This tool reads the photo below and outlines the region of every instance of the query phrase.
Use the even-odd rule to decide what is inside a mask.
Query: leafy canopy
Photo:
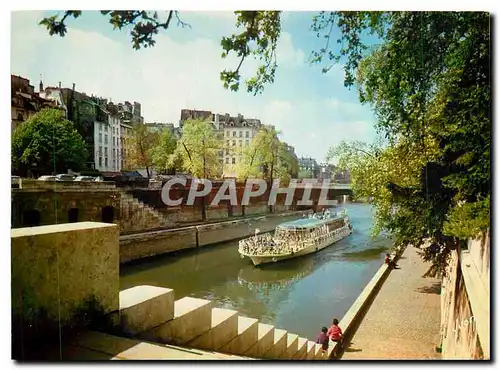
[[[155,145],[151,149],[151,153],[152,161],[156,169],[162,172],[166,173],[170,173],[176,171],[174,170],[180,166],[174,155],[177,145],[177,141],[172,132],[168,129],[164,129],[159,135],[158,139]]]
[[[160,135],[156,132],[151,132],[146,125],[139,124],[133,126],[130,138],[126,141],[127,165],[132,169],[145,168],[147,173],[148,179],[151,175],[151,172],[154,165],[153,160],[153,149],[157,144]]]
[[[60,173],[65,173],[69,170],[78,171],[85,168],[85,159],[87,155],[86,144],[72,122],[64,118],[63,111],[56,109],[43,109],[18,126],[12,134],[11,147],[11,155],[12,167],[24,175],[30,170],[43,174]]]
[[[431,274],[443,272],[449,252],[465,239],[476,237],[489,227],[490,209],[491,102],[490,91],[490,19],[487,13],[459,12],[394,12],[373,14],[360,12],[347,17],[343,36],[348,61],[346,67],[354,78],[345,82],[357,86],[360,102],[372,105],[377,117],[377,128],[388,140],[388,145],[368,149],[360,143],[342,144],[331,151],[350,167],[354,189],[357,193],[373,197],[378,228],[390,231],[398,244],[412,244],[422,248],[424,259],[432,261]],[[361,43],[361,34],[367,30],[377,33],[384,42],[368,51]]]
[[[192,174],[192,176],[199,178],[215,178],[217,175],[218,163],[218,152],[221,147],[221,141],[215,136],[212,125],[208,122],[199,120],[188,120],[184,123],[182,136],[178,142],[175,152],[175,156],[182,164],[182,168]]]

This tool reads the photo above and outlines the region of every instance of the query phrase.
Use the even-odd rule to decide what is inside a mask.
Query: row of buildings
[[[166,129],[171,131],[176,138],[181,138],[184,124],[187,120],[196,119],[210,122],[216,135],[221,141],[221,149],[218,153],[219,173],[226,178],[235,176],[234,169],[241,159],[237,151],[228,149],[249,146],[259,130],[265,127],[259,119],[247,118],[240,114],[233,116],[228,113],[223,114],[205,110],[181,109],[178,127],[171,123],[145,123],[141,113],[141,104],[137,102],[114,103],[103,98],[77,91],[74,83],[71,89],[62,87],[60,82],[57,87],[51,86],[44,87],[41,80],[37,92],[28,79],[19,76],[11,75],[11,120],[12,130],[35,113],[46,107],[58,108],[64,111],[66,117],[74,123],[87,144],[88,154],[87,167],[106,173],[117,173],[128,168],[127,157],[127,145],[133,125],[145,124],[151,132],[160,132]],[[340,171],[332,165],[325,163],[318,164],[314,158],[297,158],[294,147],[284,143],[290,154],[298,160],[301,177],[319,178],[332,178],[339,182],[349,182],[349,174],[345,171]]]
[[[350,176],[349,171],[341,169],[334,165],[324,162],[319,164],[314,158],[308,157],[302,157],[298,159],[299,165],[299,172],[301,177],[305,177],[317,179],[332,179],[337,182],[342,183],[350,183]]]
[[[66,118],[74,122],[78,131],[86,141],[88,152],[87,167],[103,172],[118,173],[123,169],[127,168],[127,160],[126,143],[130,136],[130,132],[134,124],[143,124],[144,120],[141,114],[141,103],[133,102],[115,103],[96,96],[77,91],[74,83],[72,88],[62,88],[60,82],[58,87],[50,86],[44,88],[42,80],[37,92],[28,79],[19,76],[11,75],[11,129],[14,130],[17,126],[40,110],[47,107],[58,108],[65,112]]]

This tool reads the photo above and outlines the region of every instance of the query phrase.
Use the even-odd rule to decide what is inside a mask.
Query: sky
[[[65,87],[71,87],[74,82],[77,91],[104,97],[114,102],[129,101],[140,101],[145,122],[170,122],[178,125],[181,109],[209,110],[218,113],[241,114],[249,118],[259,118],[264,124],[273,125],[282,132],[281,139],[295,147],[298,156],[310,156],[321,162],[325,160],[327,149],[343,140],[358,140],[372,142],[375,138],[375,118],[369,106],[360,105],[355,89],[350,90],[343,85],[343,67],[337,64],[327,75],[321,72],[322,65],[310,65],[309,58],[312,50],[321,48],[324,44],[310,28],[314,12],[284,12],[282,30],[277,53],[278,66],[274,84],[266,86],[262,95],[254,96],[241,87],[239,93],[224,89],[218,73],[225,68],[234,68],[238,62],[235,58],[222,59],[220,40],[235,31],[235,15],[231,12],[181,12],[180,17],[192,28],[181,28],[174,23],[168,30],[157,35],[155,47],[137,50],[132,48],[129,30],[115,31],[104,16],[98,12],[84,11],[82,17],[67,21],[68,31],[65,37],[51,36],[38,22],[45,16],[59,13],[55,11],[17,11],[11,13],[11,73],[28,78],[37,91],[41,76],[45,86],[57,86],[59,81]],[[243,77],[251,77],[259,64],[254,60],[246,60],[242,71]]]

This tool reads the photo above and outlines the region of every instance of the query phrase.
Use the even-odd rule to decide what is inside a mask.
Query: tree
[[[377,220],[380,227],[390,232],[395,238],[397,244],[411,244],[421,248],[424,259],[434,262],[428,274],[443,273],[450,251],[458,247],[468,238],[476,237],[489,227],[491,190],[490,184],[491,118],[490,78],[490,19],[487,13],[445,12],[406,12],[374,13],[358,12],[343,18],[341,28],[346,42],[343,51],[348,60],[346,67],[351,77],[345,84],[357,86],[361,102],[370,104],[377,115],[377,127],[389,141],[387,148],[381,150],[376,162],[365,159],[364,169],[351,163],[351,173],[356,180],[356,190],[368,190],[371,185],[378,212]],[[361,41],[360,35],[367,30],[375,31],[383,41],[379,46],[368,51]],[[334,15],[324,16],[325,25],[334,21]],[[386,178],[387,168],[395,173],[392,177]],[[399,167],[407,172],[397,175],[395,170]],[[380,172],[379,178],[374,178],[373,172]],[[349,152],[344,151],[344,158],[349,157]],[[359,158],[353,161],[361,163]]]
[[[298,162],[289,151],[285,143],[279,141],[278,134],[280,133],[273,128],[266,126],[259,130],[252,140],[250,146],[240,149],[241,159],[236,167],[236,171],[238,178],[243,179],[246,185],[247,179],[251,177],[267,179],[272,185],[274,179],[277,178],[284,182],[288,182],[294,173],[298,171]],[[273,209],[270,205],[270,211]]]
[[[217,176],[218,162],[218,152],[221,148],[222,144],[220,140],[215,136],[212,125],[208,122],[199,120],[188,120],[184,123],[183,130],[183,134],[178,143],[175,153],[175,157],[182,163],[182,167],[191,174],[194,178],[210,179]],[[202,199],[202,219],[206,219],[205,196]]]
[[[63,112],[58,109],[43,109],[18,126],[12,134],[11,149],[11,160],[13,169],[24,175],[29,171],[41,174],[50,174],[65,173],[69,170],[78,171],[85,168],[87,152],[85,142],[74,126],[72,122],[64,118]]]
[[[152,161],[156,169],[165,173],[170,174],[175,173],[175,170],[181,166],[174,154],[177,146],[177,141],[172,132],[168,129],[164,129],[160,134],[156,143],[155,146],[152,147],[151,152]]]
[[[150,132],[146,126],[142,124],[133,125],[130,138],[126,146],[128,166],[132,169],[145,168],[149,180],[154,166],[152,153],[158,141],[159,135],[157,132]]]

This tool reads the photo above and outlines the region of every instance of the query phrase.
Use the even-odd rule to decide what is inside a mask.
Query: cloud
[[[134,51],[129,42],[117,41],[99,32],[70,28],[64,38],[49,36],[46,30],[37,24],[43,16],[43,12],[14,12],[12,18],[11,72],[29,78],[36,87],[41,73],[45,84],[55,86],[60,80],[64,87],[70,87],[74,82],[78,91],[110,98],[116,102],[127,100],[140,102],[146,122],[179,122],[181,108],[211,110],[215,112],[236,114],[241,113],[248,117],[260,118],[265,124],[270,124],[283,131],[283,139],[296,148],[298,155],[311,155],[322,161],[329,146],[354,135],[357,140],[370,140],[373,131],[371,122],[372,118],[366,107],[328,96],[318,99],[307,91],[296,91],[297,99],[291,98],[287,87],[297,74],[304,73],[301,69],[305,60],[303,50],[295,46],[292,35],[286,32],[282,34],[277,52],[280,79],[261,96],[250,96],[241,85],[241,92],[236,93],[223,89],[218,73],[226,68],[235,68],[239,61],[235,56],[221,60],[220,37],[209,32],[200,33],[202,25],[198,25],[196,34],[184,33],[181,40],[173,33],[161,33],[156,37],[156,47]],[[261,62],[249,59],[245,63],[241,71],[244,78],[251,76]],[[234,26],[234,14],[224,13],[214,18],[221,27]],[[195,19],[199,14],[188,14],[185,18]]]

